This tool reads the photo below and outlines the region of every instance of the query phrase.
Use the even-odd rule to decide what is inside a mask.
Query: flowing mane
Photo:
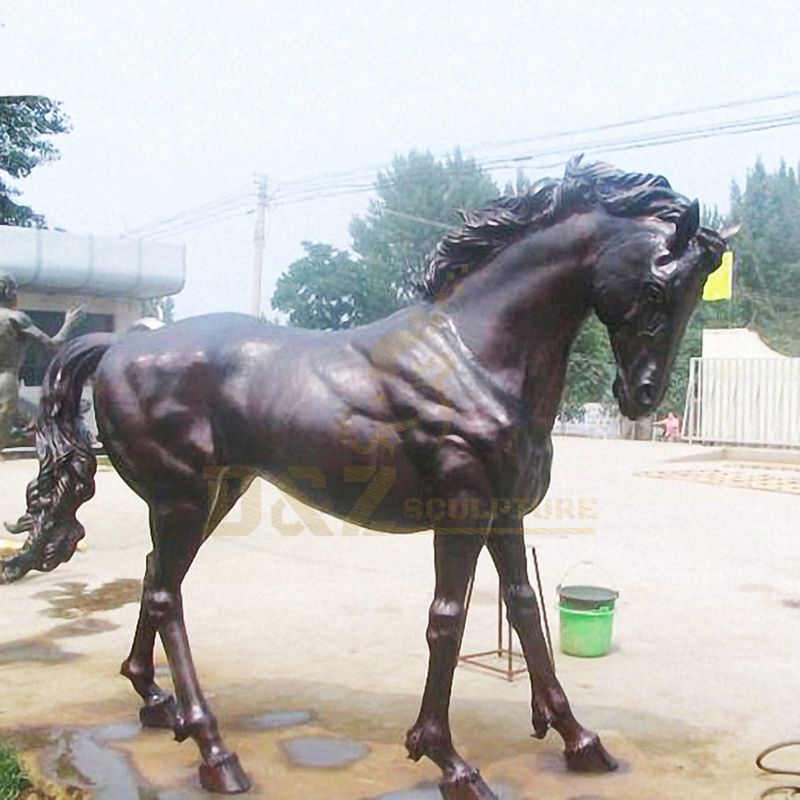
[[[581,163],[581,156],[576,156],[567,163],[562,180],[544,179],[538,182],[525,195],[500,197],[482,210],[460,212],[465,225],[441,239],[426,263],[421,288],[423,296],[432,299],[448,294],[460,279],[478,269],[523,234],[548,227],[569,214],[586,210],[599,205],[612,215],[626,217],[649,216],[674,223],[689,203],[687,198],[673,190],[665,177],[653,174],[627,173],[603,162]]]

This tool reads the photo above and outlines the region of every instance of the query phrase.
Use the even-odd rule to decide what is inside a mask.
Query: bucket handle
[[[616,587],[616,582],[608,571],[595,562],[588,560],[583,560],[574,563],[567,568],[557,586],[557,590],[564,586],[564,582],[568,575],[578,568],[583,567],[591,567],[603,574],[608,581],[609,586],[600,588],[606,588],[619,594],[619,591]]]

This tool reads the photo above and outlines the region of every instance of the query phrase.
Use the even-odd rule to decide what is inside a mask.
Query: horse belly
[[[393,533],[414,532],[428,527],[418,509],[423,508],[428,496],[425,484],[408,463],[384,460],[379,463],[351,460],[338,465],[327,464],[321,460],[315,461],[311,458],[308,465],[288,466],[279,471],[276,467],[259,469],[259,474],[291,498],[294,509],[303,520],[304,514],[297,502],[345,521],[356,527]],[[308,519],[317,517],[305,514]]]

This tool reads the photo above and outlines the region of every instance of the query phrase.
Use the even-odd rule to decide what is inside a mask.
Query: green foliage
[[[800,180],[796,171],[782,162],[776,172],[769,174],[760,159],[749,174],[744,193],[734,184],[731,195],[731,217],[742,221],[742,228],[734,243],[735,261],[735,284],[731,318],[738,324],[749,324],[761,333],[770,345],[790,355],[800,355]]]
[[[492,180],[472,159],[464,159],[457,149],[453,155],[439,162],[429,153],[412,152],[407,156],[396,156],[391,168],[378,174],[375,187],[379,198],[371,201],[366,216],[353,218],[350,228],[354,250],[370,270],[380,273],[382,283],[386,283],[395,300],[388,312],[407,305],[415,299],[415,287],[421,274],[425,258],[447,231],[459,225],[458,210],[478,208],[485,205],[500,193]]]
[[[353,218],[350,229],[355,257],[323,244],[304,243],[306,256],[290,265],[279,280],[271,302],[273,308],[287,314],[291,324],[306,327],[338,329],[374,321],[412,303],[416,297],[415,287],[420,277],[425,258],[446,232],[460,223],[456,210],[481,207],[498,194],[496,184],[470,159],[464,159],[458,150],[444,161],[437,161],[431,154],[413,151],[407,156],[397,156],[388,170],[378,174],[375,186],[378,197],[370,202],[366,215]]]
[[[305,257],[293,263],[279,279],[271,303],[273,308],[288,315],[290,324],[301,327],[336,330],[364,323],[385,315],[385,310],[396,305],[397,299],[390,286],[384,281],[381,272],[368,267],[364,261],[352,259],[348,253],[340,251],[327,244],[304,242]]]
[[[16,755],[7,745],[0,743],[0,800],[17,800],[21,792],[31,787],[27,775]]]
[[[615,371],[614,360],[606,328],[593,313],[585,324],[572,346],[567,371],[565,388],[562,402],[565,408],[573,411],[579,409],[584,403],[591,402],[609,403],[613,401],[611,389]]]
[[[37,165],[57,159],[59,154],[48,137],[55,134],[68,132],[69,128],[68,118],[64,115],[58,102],[39,96],[1,96],[0,101],[0,171],[15,179],[26,178]],[[44,217],[34,213],[30,207],[14,202],[11,198],[19,196],[19,190],[0,179],[0,224],[28,227],[44,227]]]

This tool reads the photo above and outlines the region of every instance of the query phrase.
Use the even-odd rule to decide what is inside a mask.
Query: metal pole
[[[498,592],[498,629],[497,652],[497,656],[501,657],[504,648],[503,641],[503,589],[502,578],[499,583]]]
[[[536,549],[533,545],[531,549],[534,565],[540,604],[540,610],[543,620],[549,659],[552,671],[555,673],[555,666],[554,653],[547,614],[545,597],[544,597]]]
[[[514,678],[513,653],[513,640],[511,623],[509,620],[508,625],[508,655],[507,678],[508,682],[513,682]]]
[[[251,302],[251,313],[255,316],[259,316],[261,312],[261,302],[262,280],[265,238],[265,217],[268,200],[267,189],[267,176],[261,175],[258,180],[258,198],[256,223],[254,237],[254,259],[252,279]]]

